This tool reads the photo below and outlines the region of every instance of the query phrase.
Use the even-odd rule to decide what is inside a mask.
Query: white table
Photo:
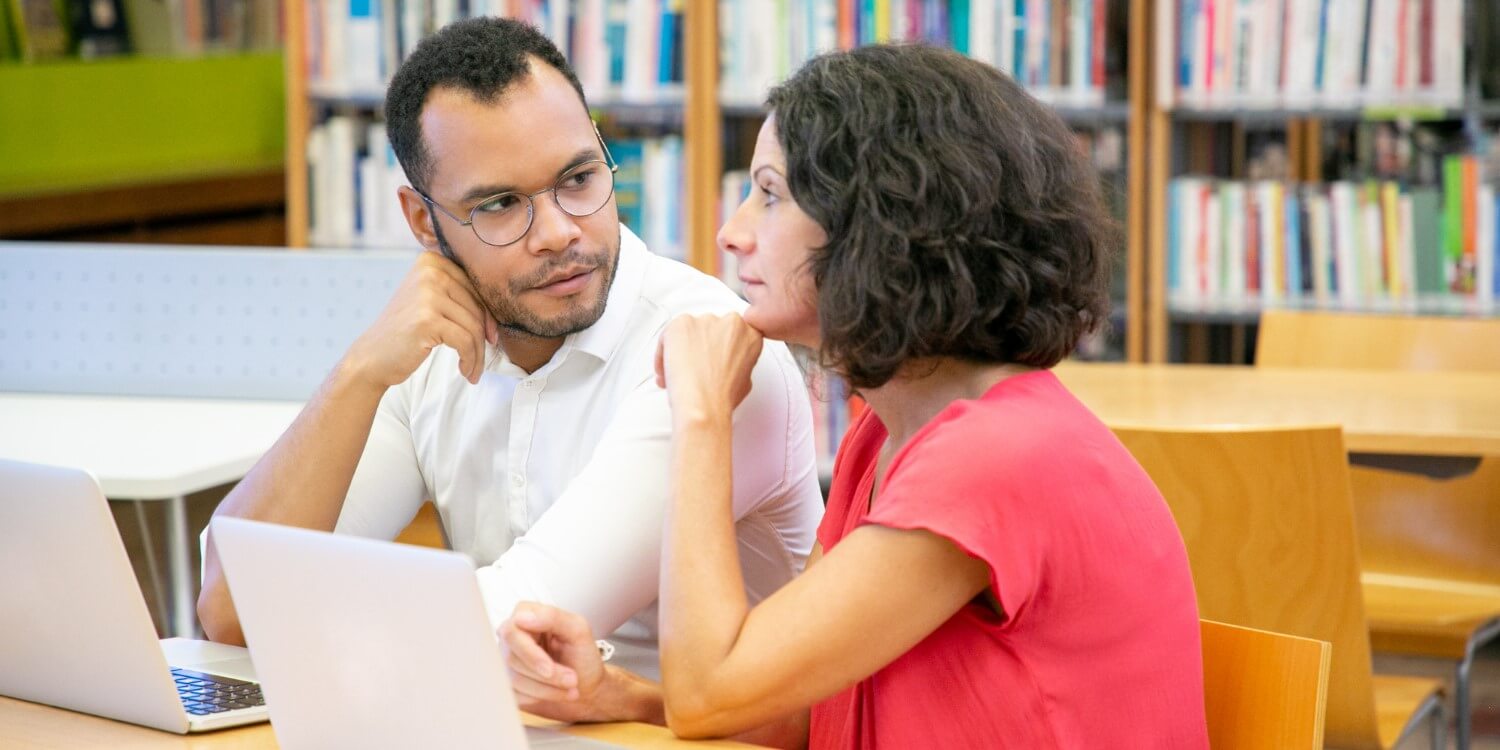
[[[191,637],[196,632],[186,494],[239,480],[289,426],[303,405],[297,402],[36,394],[0,392],[0,457],[30,462],[85,468],[97,478],[106,497],[119,500],[166,500],[168,515],[167,540],[171,611],[170,636]]]

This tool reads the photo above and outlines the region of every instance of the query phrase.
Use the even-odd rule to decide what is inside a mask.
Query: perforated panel
[[[0,242],[0,391],[268,399],[306,399],[352,341],[375,319],[414,260],[411,253],[267,250]]]

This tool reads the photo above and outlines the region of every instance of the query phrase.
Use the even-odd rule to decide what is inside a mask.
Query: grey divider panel
[[[351,342],[375,319],[416,257],[410,252],[310,251],[0,242],[0,391],[299,400],[309,397]]]

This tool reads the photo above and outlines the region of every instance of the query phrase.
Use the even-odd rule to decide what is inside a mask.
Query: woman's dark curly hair
[[[1099,178],[1063,121],[998,70],[949,50],[921,45],[877,45],[816,57],[767,96],[787,163],[789,188],[798,205],[825,230],[830,242],[812,252],[809,266],[816,287],[824,364],[845,375],[855,388],[879,387],[913,359],[939,357],[1050,368],[1071,352],[1082,337],[1107,319],[1109,270],[1118,232],[1104,204]]]

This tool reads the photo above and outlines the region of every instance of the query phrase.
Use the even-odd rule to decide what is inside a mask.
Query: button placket
[[[536,425],[537,409],[545,381],[535,377],[522,379],[514,395],[511,423],[510,446],[508,461],[508,503],[512,538],[519,538],[530,527],[526,485],[526,471]]]

